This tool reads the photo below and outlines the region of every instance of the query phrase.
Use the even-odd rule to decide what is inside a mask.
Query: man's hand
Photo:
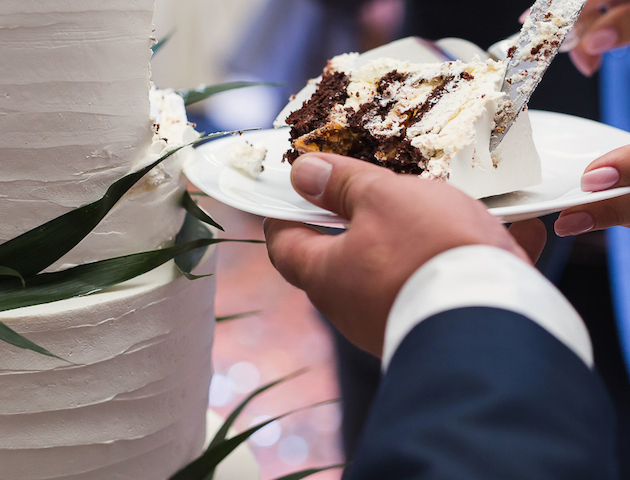
[[[306,225],[276,220],[266,219],[264,225],[270,259],[279,272],[291,283],[306,292],[313,303],[351,342],[380,357],[387,316],[397,294],[404,283],[420,266],[440,253],[459,246],[483,244],[502,248],[529,262],[528,253],[537,258],[544,244],[544,227],[536,222],[519,230],[526,245],[524,250],[498,221],[489,214],[483,204],[441,182],[424,180],[408,175],[397,175],[383,168],[361,161],[330,154],[310,154],[301,157],[293,164],[291,176],[294,189],[314,204],[334,212],[348,220],[348,229],[338,236],[327,236]]]

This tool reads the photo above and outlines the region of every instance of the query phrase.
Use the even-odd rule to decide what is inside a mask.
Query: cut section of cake
[[[291,126],[291,148],[283,157],[291,163],[301,154],[312,152],[328,152],[350,156],[386,167],[398,173],[416,174],[424,178],[445,180],[476,198],[500,194],[532,186],[541,182],[540,160],[533,142],[530,123],[526,111],[521,114],[514,128],[492,155],[489,150],[489,140],[498,103],[503,94],[500,90],[505,71],[505,62],[475,59],[467,63],[459,61],[416,64],[390,58],[380,58],[364,63],[358,54],[345,54],[334,58],[329,62],[315,90],[299,107],[291,112],[283,111],[285,123]]]

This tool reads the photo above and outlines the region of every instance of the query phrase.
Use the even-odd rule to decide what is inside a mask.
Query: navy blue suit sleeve
[[[563,344],[536,323],[516,313],[494,308],[470,307],[441,313],[418,324],[398,348],[382,381],[352,465],[346,469],[344,480],[425,480],[432,479],[483,480],[531,479],[542,480],[604,480],[617,478],[615,452],[615,426],[613,409],[602,382],[582,361]]]

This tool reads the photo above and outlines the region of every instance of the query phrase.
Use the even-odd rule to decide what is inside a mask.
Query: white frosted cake
[[[505,63],[476,58],[468,62],[412,63],[391,58],[364,59],[357,54],[345,54],[331,59],[315,88],[309,87],[308,95],[301,95],[280,114],[276,125],[287,124],[291,126],[291,150],[284,156],[290,163],[301,154],[320,151],[347,155],[387,167],[396,172],[416,174],[424,178],[445,180],[476,198],[500,194],[532,186],[541,182],[540,160],[535,148],[527,112],[523,112],[500,146],[491,155],[489,147],[498,102],[503,95],[500,90],[505,72]]]
[[[201,453],[204,441],[214,323],[214,276],[189,282],[171,262],[147,274],[96,294],[0,313],[1,322],[72,364],[0,342],[0,479],[5,480],[63,479],[68,480],[164,480]],[[198,135],[186,120],[182,99],[172,92],[151,90],[149,62],[152,42],[154,0],[4,0],[0,7],[0,243],[9,240],[70,210],[99,199],[113,182],[155,160],[168,149],[194,139]],[[55,270],[74,265],[173,245],[186,213],[181,204],[186,185],[181,166],[193,149],[186,149],[162,163],[129,191],[95,230],[51,268]],[[215,267],[215,252],[210,248],[197,273],[212,273]]]

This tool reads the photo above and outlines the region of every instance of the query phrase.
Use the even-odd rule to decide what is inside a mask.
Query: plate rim
[[[218,190],[204,189],[194,172],[195,168],[200,168],[202,163],[207,161],[203,151],[214,149],[216,144],[233,137],[225,137],[217,140],[203,144],[196,148],[198,155],[184,166],[184,172],[189,181],[203,192],[220,202],[242,211],[259,216],[322,225],[344,226],[348,220],[314,205],[313,208],[321,211],[304,211],[300,212],[286,211],[279,207],[269,207],[237,202],[234,198]],[[541,202],[487,207],[488,212],[503,222],[508,223],[516,219],[534,218],[563,210],[567,208],[593,203],[625,195],[630,193],[630,186],[614,188],[597,192],[583,192],[583,195],[569,197],[564,200],[560,198],[545,200]],[[628,136],[628,141],[630,145],[630,132],[593,120],[566,114],[541,110],[529,110],[530,116],[543,118],[548,117],[564,118],[568,117],[575,121],[587,124],[595,124],[599,127],[605,127]],[[255,130],[244,134],[241,138],[245,136],[252,137],[263,136],[270,134],[279,135],[283,132],[288,132],[289,127]],[[230,168],[227,164],[223,163],[214,167],[219,169]]]

